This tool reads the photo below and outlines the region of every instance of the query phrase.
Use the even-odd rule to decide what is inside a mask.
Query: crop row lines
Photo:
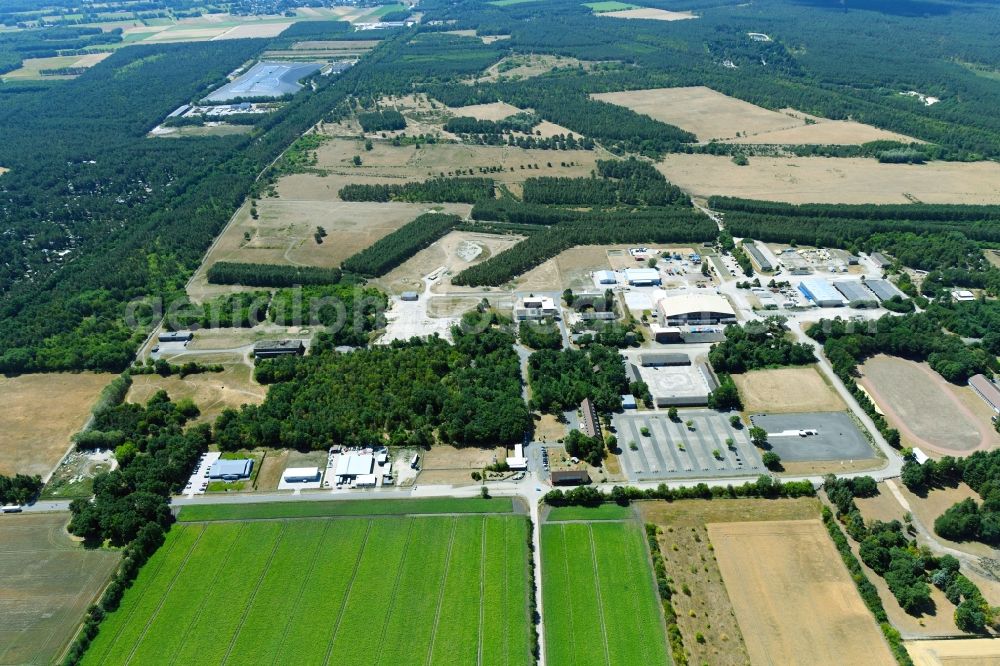
[[[353,568],[350,581],[342,599],[336,623],[330,636],[328,643],[324,661],[324,665],[329,664],[336,636],[338,632],[346,610],[347,604],[349,599],[357,576],[358,570],[363,559],[365,551],[371,531],[373,520],[369,519],[363,541]]]
[[[426,661],[425,663],[429,666],[432,659],[434,646],[437,635],[449,572],[453,549],[458,523],[458,519],[453,519],[452,530],[450,537],[445,561],[444,572],[435,615]]]
[[[395,606],[402,577],[411,540],[414,521],[412,518],[408,521],[407,535],[394,582],[389,605],[387,609],[383,623],[376,657],[373,663],[379,664],[384,649],[388,627],[392,616],[392,612]]]

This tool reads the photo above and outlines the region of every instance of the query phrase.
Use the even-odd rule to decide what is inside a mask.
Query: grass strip
[[[514,510],[511,498],[436,498],[293,501],[265,502],[259,503],[203,504],[183,506],[177,519],[181,522],[323,517],[384,515],[406,515],[463,513],[509,513]]]

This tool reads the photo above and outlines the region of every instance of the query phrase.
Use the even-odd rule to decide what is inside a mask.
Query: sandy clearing
[[[480,120],[490,120],[494,121],[501,120],[521,112],[519,108],[504,102],[497,102],[493,103],[448,108],[453,115],[463,117],[471,117]]]
[[[904,644],[916,666],[1000,666],[1000,641],[993,639],[972,639],[970,640],[908,641]]]
[[[245,24],[233,27],[220,34],[213,38],[213,40],[249,38],[265,38],[277,36],[292,24],[292,22],[285,22],[281,23],[269,23]]]
[[[720,195],[797,203],[910,203],[909,195],[924,203],[1000,204],[1000,164],[989,162],[962,163],[950,162],[933,162],[923,165],[901,165],[881,164],[872,159],[852,158],[785,158],[751,157],[749,167],[736,166],[730,158],[722,156],[671,154],[656,166],[670,181],[697,197]]]
[[[93,53],[82,56],[74,63],[73,67],[90,67],[99,63],[111,55],[111,51],[105,52]]]
[[[243,363],[227,365],[223,372],[190,375],[181,380],[178,376],[164,377],[157,375],[141,375],[133,377],[133,384],[127,397],[127,402],[143,404],[159,390],[166,390],[171,399],[175,401],[186,398],[192,399],[202,412],[195,423],[213,423],[218,415],[226,408],[238,409],[243,404],[262,404],[267,388],[256,383],[252,377],[253,369]]]
[[[596,13],[599,16],[624,19],[643,19],[665,21],[674,21],[694,19],[699,17],[688,10],[681,12],[650,8],[639,8],[626,10]]]
[[[975,450],[992,448],[997,439],[995,431],[982,422],[948,389],[945,381],[925,364],[880,354],[865,362],[860,368],[862,375],[860,382],[879,405],[890,421],[908,439],[928,452],[944,455],[965,455]]]
[[[786,368],[767,370],[759,370],[733,376],[743,400],[745,411],[779,413],[842,411],[846,410],[846,406],[836,393],[826,384],[814,366],[798,368]]]
[[[20,473],[46,477],[56,466],[70,445],[70,437],[82,428],[90,417],[90,412],[102,389],[114,378],[114,374],[98,374],[86,372],[75,374],[60,373],[44,374],[30,374],[13,377],[0,376],[0,394],[4,399],[4,408],[0,413],[0,474],[9,475]]]
[[[752,662],[756,664],[780,664],[803,663],[836,666],[847,663],[891,666],[895,662],[871,615],[861,600],[853,583],[819,520],[740,523],[716,523],[706,526]]]

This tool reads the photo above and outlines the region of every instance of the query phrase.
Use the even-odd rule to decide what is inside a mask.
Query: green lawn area
[[[612,503],[607,503],[594,507],[569,506],[552,508],[547,517],[547,522],[572,521],[628,520],[632,514],[629,508]]]
[[[120,608],[107,616],[84,658],[83,664],[224,664],[345,664],[532,665],[528,586],[528,523],[524,517],[509,515],[478,516],[389,517],[316,521],[260,521],[174,525],[165,543],[142,569],[134,585],[126,591]]]
[[[541,544],[544,617],[548,663],[552,666],[580,666],[614,664],[669,664],[665,627],[641,528],[637,522],[546,524],[542,526]]]
[[[329,517],[342,516],[426,514],[461,513],[508,513],[514,510],[511,498],[443,498],[307,501],[293,501],[235,504],[207,504],[182,507],[178,520],[182,522],[287,518]]]
[[[604,0],[604,1],[588,3],[584,3],[585,6],[591,9],[596,13],[627,10],[640,8],[639,6],[622,2],[615,0]]]

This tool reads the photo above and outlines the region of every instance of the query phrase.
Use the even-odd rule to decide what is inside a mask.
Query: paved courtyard
[[[621,452],[619,456],[623,471],[632,482],[701,476],[731,477],[740,475],[757,476],[766,472],[758,452],[750,442],[746,428],[737,431],[729,424],[729,415],[706,409],[681,409],[679,413],[679,422],[671,422],[666,411],[634,412],[613,415],[613,420]],[[725,445],[728,438],[735,440],[731,449]],[[649,428],[649,437],[642,434],[642,427]],[[685,423],[689,420],[693,422],[690,430]]]
[[[773,451],[779,455],[784,462],[814,461],[862,460],[876,458],[875,452],[850,415],[845,412],[816,412],[767,415],[759,414],[751,416],[752,424],[768,432],[768,441]],[[801,436],[799,430],[815,430],[816,434]]]

